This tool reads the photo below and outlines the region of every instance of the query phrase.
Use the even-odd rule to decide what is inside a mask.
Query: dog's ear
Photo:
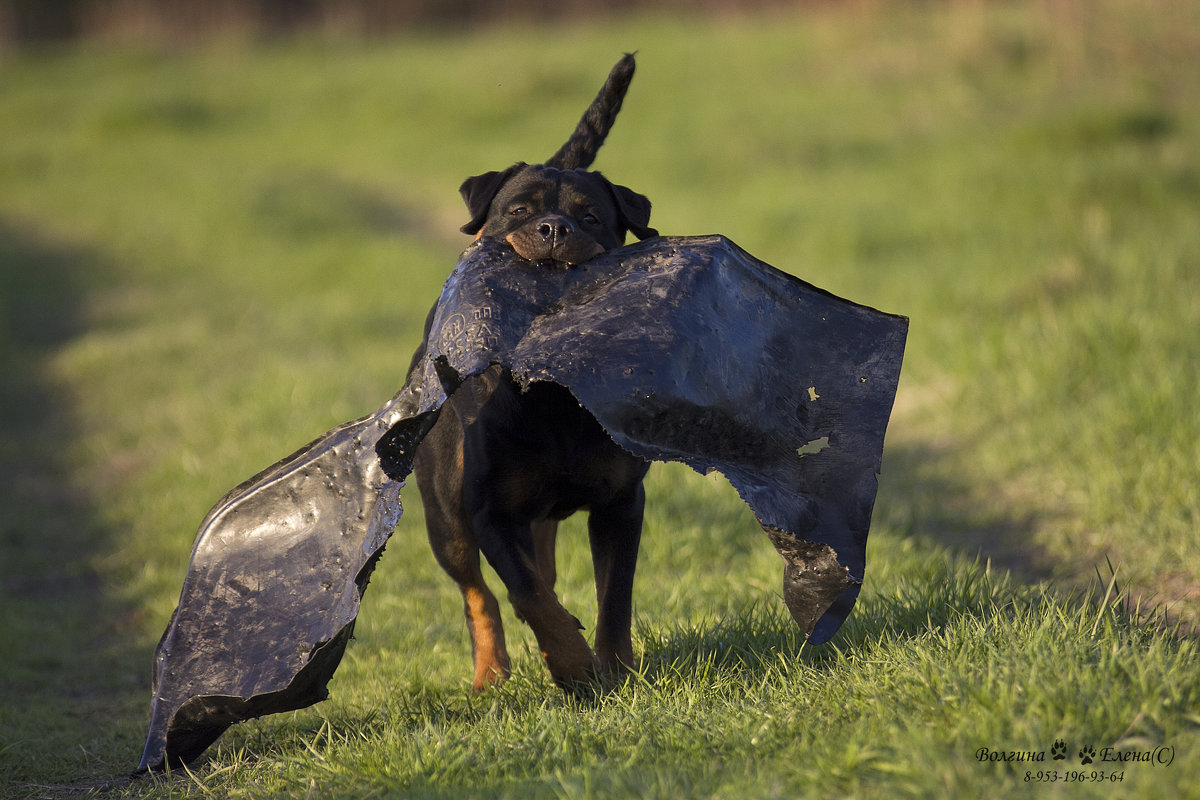
[[[615,200],[622,225],[642,240],[658,235],[658,231],[648,226],[651,212],[651,201],[646,197],[626,187],[608,182]]]
[[[471,220],[459,229],[464,233],[477,234],[484,226],[491,203],[499,190],[514,174],[527,166],[524,162],[520,162],[502,171],[493,171],[466,179],[461,185],[459,190],[471,216]]]

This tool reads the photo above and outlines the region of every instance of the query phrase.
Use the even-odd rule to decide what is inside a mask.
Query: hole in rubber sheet
[[[797,449],[797,454],[802,457],[818,454],[829,447],[829,436],[824,436],[810,441],[804,445]]]

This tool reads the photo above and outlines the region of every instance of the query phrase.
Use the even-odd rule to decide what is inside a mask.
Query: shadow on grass
[[[957,478],[958,461],[936,443],[907,443],[888,446],[876,509],[876,525],[882,523],[901,534],[949,551],[955,556],[989,562],[995,567],[1012,572],[1019,579],[1033,582],[1051,579],[1064,573],[1034,540],[1034,532],[1044,526],[1064,522],[1054,518],[1062,513],[1046,508],[1037,508],[1031,498],[1016,499],[1012,488],[996,486],[987,498],[979,498],[978,483]],[[973,444],[959,442],[954,448],[969,451]]]
[[[973,474],[970,480],[959,477],[972,467],[963,454],[974,452],[975,441],[956,441],[952,451],[935,443],[905,443],[887,448],[876,519],[888,530],[964,562],[976,561],[999,574],[1009,573],[1015,585],[1047,584],[1056,595],[1080,602],[1098,603],[1111,591],[1132,617],[1178,635],[1195,636],[1199,632],[1194,613],[1173,612],[1169,595],[1152,595],[1153,588],[1126,583],[1120,564],[1111,562],[1103,549],[1085,545],[1083,513],[1075,502],[1063,496],[1068,490],[1033,485],[1020,477],[1001,484],[987,484]],[[1070,555],[1061,542],[1073,543]]]
[[[103,275],[104,265],[85,252],[42,240],[10,221],[0,220],[0,441],[0,638],[7,643],[5,659],[0,659],[0,690],[3,725],[0,729],[0,782],[15,796],[48,796],[54,783],[125,772],[137,761],[133,752],[114,755],[114,725],[146,700],[144,674],[149,655],[130,643],[121,621],[130,619],[131,609],[120,608],[107,593],[94,561],[111,547],[116,536],[97,521],[96,504],[73,461],[75,390],[55,375],[54,356],[82,332],[81,307],[86,283]]]

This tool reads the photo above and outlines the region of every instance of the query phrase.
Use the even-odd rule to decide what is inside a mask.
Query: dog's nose
[[[566,238],[573,233],[574,229],[567,219],[560,217],[555,217],[541,222],[537,227],[537,231],[542,238],[547,242],[554,242],[562,240]]]

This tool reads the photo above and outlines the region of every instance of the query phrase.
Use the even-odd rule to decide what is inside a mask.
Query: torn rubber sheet
[[[231,491],[209,512],[198,533],[178,607],[156,651],[150,728],[140,770],[190,762],[234,722],[320,702],[349,640],[367,579],[401,513],[399,493],[417,447],[457,384],[495,364],[508,368],[519,382],[552,381],[568,388],[623,448],[645,459],[682,462],[701,472],[723,472],[751,508],[784,561],[783,597],[793,617],[814,644],[829,640],[853,608],[864,576],[866,545],[886,429],[901,368],[908,321],[834,296],[753,258],[723,236],[651,238],[570,268],[521,260],[506,244],[484,239],[468,248],[445,285],[406,386],[373,415],[340,426]]]

